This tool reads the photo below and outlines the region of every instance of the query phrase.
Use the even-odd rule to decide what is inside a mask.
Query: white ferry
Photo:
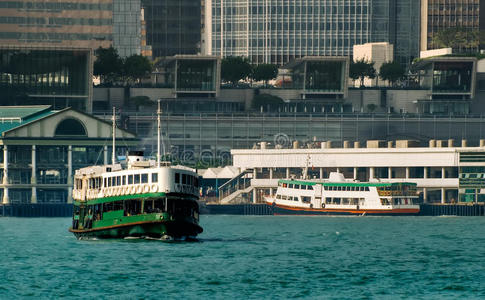
[[[418,214],[420,210],[416,188],[416,183],[401,182],[397,183],[365,182],[346,180],[341,173],[332,172],[326,181],[285,179],[279,180],[276,194],[265,198],[266,204],[272,206],[274,214],[300,214],[365,215],[411,215]]]
[[[204,230],[199,225],[199,210],[198,201],[199,189],[198,176],[195,170],[182,166],[172,166],[167,162],[160,162],[160,107],[158,113],[158,123],[159,133],[157,161],[153,160],[144,160],[143,153],[138,151],[130,152],[126,166],[115,162],[114,151],[111,165],[92,166],[76,170],[74,178],[74,187],[72,195],[74,204],[72,226],[69,230],[79,239],[84,238],[125,238],[129,237],[175,239],[193,239]],[[113,131],[113,149],[115,148]]]

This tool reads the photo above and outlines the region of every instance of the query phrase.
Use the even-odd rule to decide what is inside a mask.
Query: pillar
[[[427,203],[427,188],[423,188],[423,203]]]
[[[286,168],[286,177],[287,179],[290,178],[290,169],[288,168]]]
[[[426,178],[424,179],[428,178],[428,169],[429,168],[425,167],[423,169],[423,178]]]
[[[319,168],[320,175],[320,179],[323,179],[323,168]]]
[[[392,167],[388,167],[388,179],[391,179],[392,177]]]
[[[358,173],[357,172],[357,167],[354,167],[353,170],[353,179],[356,180],[357,180]]]
[[[72,167],[72,147],[70,144],[68,147],[68,175],[67,179],[68,187],[68,196],[67,201],[68,203],[72,203],[73,176]],[[107,158],[107,151],[105,151],[105,162]]]
[[[254,168],[253,171],[253,179],[256,179],[257,177],[257,168]]]
[[[32,175],[31,178],[32,192],[31,199],[31,203],[33,204],[37,203],[37,199],[36,180],[36,146],[34,145],[32,145],[32,152],[31,163],[32,161],[31,168]]]
[[[273,179],[273,168],[269,168],[269,179]]]
[[[374,171],[375,171],[374,167],[370,167],[369,170],[369,181],[375,178]]]
[[[255,188],[253,188],[253,202],[254,204],[257,203],[257,194],[258,190]]]
[[[7,145],[4,145],[3,155],[4,157],[4,162],[3,179],[3,183],[4,185],[8,184],[8,152]],[[8,191],[8,187],[4,187],[4,193],[2,201],[3,204],[9,204],[9,198]]]
[[[445,188],[441,188],[441,201],[442,205],[444,203],[446,203],[446,192]]]
[[[445,177],[445,167],[442,167],[441,170],[441,174],[442,172],[441,177],[443,180]]]
[[[108,161],[108,148],[106,144],[103,149],[104,157],[103,156],[104,161],[104,165],[107,165]]]
[[[405,169],[405,178],[408,179],[410,175],[410,169],[411,168],[407,167]]]

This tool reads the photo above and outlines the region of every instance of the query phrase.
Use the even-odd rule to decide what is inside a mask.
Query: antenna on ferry
[[[116,130],[116,120],[115,111],[116,109],[113,105],[112,123],[112,163],[114,166],[115,162],[115,148]]]
[[[161,159],[160,155],[161,149],[160,132],[161,134],[161,117],[160,119],[161,114],[160,99],[158,99],[157,119],[158,126],[157,135],[157,168],[160,168],[160,163]]]

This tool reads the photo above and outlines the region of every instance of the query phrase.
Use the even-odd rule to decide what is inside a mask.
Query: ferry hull
[[[97,238],[101,239],[134,237],[143,238],[153,238],[158,239],[166,237],[175,238],[194,238],[203,231],[202,227],[195,223],[187,221],[180,221],[176,220],[172,221],[161,221],[136,222],[138,223],[116,225],[90,229],[80,230],[68,229],[79,239]]]
[[[418,215],[420,210],[412,208],[406,209],[379,210],[375,209],[372,210],[364,209],[355,210],[351,209],[320,209],[306,208],[292,207],[275,204],[275,205],[266,203],[273,208],[273,215],[356,215],[356,216],[365,214],[366,215],[391,216],[397,216],[414,215]]]

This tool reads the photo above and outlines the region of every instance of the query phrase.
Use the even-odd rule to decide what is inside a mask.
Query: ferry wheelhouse
[[[114,150],[111,165],[92,166],[76,170],[74,178],[73,199],[74,205],[72,226],[69,230],[79,239],[86,238],[117,238],[136,237],[147,238],[180,239],[194,238],[204,230],[199,225],[199,208],[198,204],[199,186],[198,176],[195,170],[184,166],[172,166],[167,162],[160,162],[160,106],[158,112],[158,125],[159,131],[157,160],[145,160],[142,152],[130,152],[126,164],[115,163]],[[113,129],[113,148],[115,150],[114,139],[115,129]],[[116,126],[113,115],[113,128]]]
[[[404,182],[394,183],[372,182],[361,182],[346,180],[341,173],[332,172],[326,181],[284,179],[279,180],[276,194],[265,198],[267,204],[273,206],[274,214],[315,214],[384,215],[409,215],[418,214],[420,210],[415,183]]]

